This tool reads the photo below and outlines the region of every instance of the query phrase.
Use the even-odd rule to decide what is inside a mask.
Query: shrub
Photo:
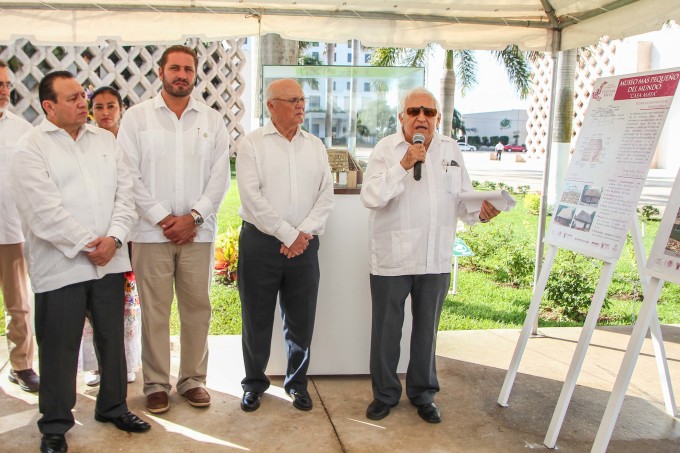
[[[560,249],[555,260],[546,286],[545,295],[547,299],[551,301],[560,308],[565,316],[575,321],[582,322],[585,318],[591,303],[591,300],[596,288],[600,273],[600,261],[565,249]],[[609,303],[606,297],[602,308],[607,308]]]
[[[499,189],[508,191],[510,193],[515,193],[513,187],[502,182],[500,182],[499,181],[498,186]]]
[[[537,194],[527,194],[524,198],[524,206],[527,212],[528,213],[534,215],[538,215],[540,207],[540,196]]]
[[[526,195],[530,188],[530,186],[528,185],[519,185],[517,188],[517,192],[522,195]]]
[[[215,246],[215,261],[214,265],[215,273],[215,281],[224,285],[230,285],[236,283],[236,274],[238,263],[238,241],[240,232],[240,228],[236,229],[228,227],[226,232],[219,234],[216,239]]]
[[[651,220],[660,214],[660,210],[652,205],[644,205],[643,207],[639,209],[640,212],[642,217],[645,221],[649,221]]]
[[[505,252],[500,259],[498,264],[494,270],[494,276],[496,281],[509,283],[516,287],[529,287],[533,282],[535,249],[527,243],[520,243],[513,241],[504,245]]]

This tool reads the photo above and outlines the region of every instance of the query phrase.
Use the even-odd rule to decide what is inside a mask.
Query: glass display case
[[[321,139],[329,151],[329,163],[334,174],[336,193],[342,194],[359,192],[363,175],[370,153],[377,142],[384,137],[396,132],[399,122],[397,117],[400,99],[409,90],[424,85],[424,68],[409,68],[322,65],[316,66],[272,66],[264,65],[262,72],[264,88],[274,79],[291,78],[298,80],[302,86],[307,100],[303,128]],[[266,103],[262,100],[262,114],[267,115]]]

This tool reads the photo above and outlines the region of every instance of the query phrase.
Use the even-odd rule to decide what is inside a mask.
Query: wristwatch
[[[110,236],[114,241],[116,249],[118,249],[122,248],[123,245],[121,240],[114,236]]]
[[[197,212],[193,210],[191,212],[191,216],[193,217],[195,226],[198,227],[202,225],[203,225],[204,221],[203,217]]]

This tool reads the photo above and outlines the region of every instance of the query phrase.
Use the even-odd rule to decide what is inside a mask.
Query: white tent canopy
[[[190,36],[209,41],[274,33],[294,40],[337,42],[358,38],[365,46],[420,47],[435,42],[448,49],[501,49],[510,44],[517,44],[521,49],[542,51],[561,50],[594,44],[604,34],[617,38],[660,29],[666,20],[680,20],[680,0],[477,0],[473,1],[425,0],[419,2],[398,0],[319,0],[275,0],[255,2],[243,0],[95,0],[94,4],[79,0],[29,0],[23,2],[0,0],[0,42],[10,42],[18,38],[28,38],[35,44],[94,44],[108,38],[127,44],[162,43],[180,43]],[[562,36],[556,38],[557,29]]]

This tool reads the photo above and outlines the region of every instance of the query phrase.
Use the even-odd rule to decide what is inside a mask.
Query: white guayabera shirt
[[[17,244],[24,241],[24,236],[21,229],[21,222],[14,198],[11,192],[9,179],[9,167],[13,156],[16,150],[16,146],[20,137],[32,129],[31,124],[11,112],[5,111],[0,120],[0,244]]]
[[[261,231],[275,237],[287,246],[291,245],[301,232],[316,235],[324,233],[326,220],[334,206],[333,191],[333,183],[325,147],[318,138],[300,128],[291,142],[282,136],[271,122],[245,136],[239,146],[236,164],[239,193],[242,205],[238,212],[243,220],[253,224]]]
[[[132,190],[132,181],[114,136],[108,131],[87,124],[81,126],[75,141],[67,132],[49,121],[45,120],[21,138],[11,165],[12,187],[20,214],[26,241],[24,250],[33,291],[39,293],[56,289],[72,284],[101,278],[107,274],[125,272],[131,270],[127,247],[119,248],[106,266],[95,266],[83,252],[89,251],[85,245],[98,237],[114,236],[124,242],[136,218]]]
[[[364,205],[371,210],[369,217],[369,270],[372,275],[393,276],[451,272],[452,257],[456,226],[459,218],[468,224],[478,221],[479,211],[469,212],[463,202],[458,199],[460,193],[474,190],[464,164],[462,154],[455,140],[436,133],[430,143],[422,169],[421,181],[414,181],[413,170],[405,171],[400,163],[409,145],[400,131],[381,140],[372,152],[362,186],[361,199]]]

